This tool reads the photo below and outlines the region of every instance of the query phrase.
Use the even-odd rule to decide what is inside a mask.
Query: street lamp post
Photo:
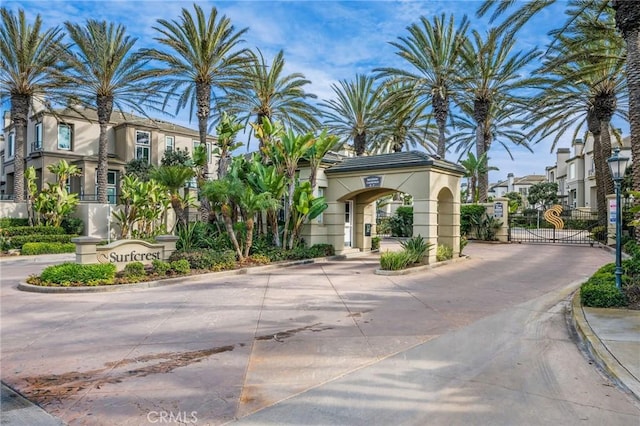
[[[615,148],[612,156],[607,161],[611,171],[615,186],[616,200],[616,215],[615,219],[616,231],[616,258],[615,279],[616,287],[621,290],[622,282],[622,265],[621,242],[622,225],[621,210],[621,183],[624,177],[627,166],[628,158],[619,156],[620,150],[619,148]]]

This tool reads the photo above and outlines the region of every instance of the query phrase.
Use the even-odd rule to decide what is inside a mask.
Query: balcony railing
[[[42,151],[42,141],[35,141],[30,144],[30,152],[37,152]]]

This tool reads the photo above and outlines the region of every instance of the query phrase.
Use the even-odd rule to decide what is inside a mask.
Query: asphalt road
[[[157,424],[162,417],[187,424],[326,425],[469,425],[639,425],[640,409],[636,402],[609,382],[585,357],[570,335],[565,316],[568,294],[601,265],[612,260],[612,254],[596,248],[559,246],[470,244],[466,250],[471,259],[413,275],[386,277],[372,274],[378,262],[375,256],[232,277],[198,276],[176,286],[100,294],[33,294],[14,289],[21,276],[39,271],[44,264],[1,262],[0,298],[1,379],[69,424]]]

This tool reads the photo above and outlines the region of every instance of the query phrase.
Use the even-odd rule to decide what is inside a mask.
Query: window
[[[72,126],[61,122],[58,126],[58,150],[72,150]]]
[[[112,170],[108,170],[107,177],[107,195],[109,204],[116,204],[117,180],[117,171]]]
[[[136,148],[135,159],[139,160],[142,159],[149,163],[150,163],[150,151],[151,147],[150,140],[150,132],[144,131],[136,131]]]
[[[571,163],[569,169],[569,179],[575,179],[575,173],[576,167],[575,163]]]
[[[42,122],[39,122],[35,124],[35,140],[32,149],[32,151],[37,151],[42,149]]]
[[[211,160],[211,146],[208,142],[206,145],[207,151],[207,162],[210,162]],[[195,152],[197,147],[200,146],[200,141],[198,140],[192,140],[193,145],[192,158],[193,156],[194,151]]]
[[[174,136],[166,136],[165,139],[165,150],[166,152],[170,152],[174,151],[175,145],[175,140]]]
[[[8,158],[14,157],[15,153],[15,132],[10,132],[8,138],[7,150]]]

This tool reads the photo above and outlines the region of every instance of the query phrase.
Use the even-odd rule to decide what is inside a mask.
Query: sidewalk
[[[609,309],[582,307],[580,303],[579,291],[574,295],[572,312],[574,324],[580,338],[585,344],[588,351],[602,369],[621,387],[633,395],[640,401],[640,311],[623,309]]]

